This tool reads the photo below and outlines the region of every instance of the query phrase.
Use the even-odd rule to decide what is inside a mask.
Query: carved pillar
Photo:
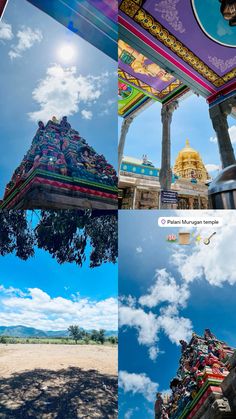
[[[213,126],[217,136],[219,151],[223,169],[224,168],[233,164],[235,164],[235,157],[228,129],[227,115],[231,112],[231,109],[225,106],[224,107],[220,104],[212,107],[209,111]]]
[[[121,132],[118,148],[118,173],[120,172],[120,168],[123,156],[125,143],[126,137],[127,134],[131,123],[133,121],[133,117],[129,117],[125,119],[124,119],[122,123]]]
[[[133,194],[133,198],[132,207],[133,210],[136,209],[136,202],[137,190],[137,186],[134,186]]]
[[[171,103],[162,106],[161,114],[163,130],[162,128],[162,154],[161,167],[159,177],[161,188],[161,190],[170,190],[171,188],[172,171],[171,168],[171,145],[170,126],[171,128],[172,115],[174,111],[178,107],[178,103],[179,102],[175,101]],[[168,208],[168,204],[162,204],[161,207],[164,208]]]

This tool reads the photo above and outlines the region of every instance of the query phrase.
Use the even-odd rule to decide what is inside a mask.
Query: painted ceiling
[[[117,61],[117,9],[118,5],[117,0],[46,0],[27,0],[27,1],[52,17],[69,29],[102,51],[113,59]]]
[[[230,27],[223,17],[220,12],[220,2],[215,0],[119,0],[119,75],[121,79],[144,90],[143,82],[151,89],[148,94],[157,99],[164,100],[159,95],[173,83],[179,83],[172,92],[178,93],[178,87],[186,85],[195,92],[203,96],[210,101],[220,95],[225,95],[236,89],[236,27]],[[129,48],[126,48],[127,54],[131,56],[130,61],[125,62],[125,55],[122,51],[127,43]],[[141,62],[146,71],[142,73]],[[157,78],[152,74],[156,71]],[[139,61],[136,67],[135,60]]]
[[[120,80],[118,82],[118,113],[120,116],[125,117],[129,116],[132,112],[136,111],[136,113],[139,109],[144,107],[150,100],[148,96],[144,93],[138,89]]]
[[[125,117],[138,110],[145,103],[144,96],[160,102],[163,104],[186,93],[189,89],[171,74],[167,72],[157,64],[153,62],[121,39],[118,40],[118,76],[119,80],[118,93],[118,114]],[[142,98],[142,100],[137,107],[137,98]],[[134,92],[136,93],[135,98],[134,97]],[[130,94],[132,90],[133,95]],[[126,97],[124,102],[124,96]]]
[[[0,0],[0,19],[1,17],[4,12],[7,2],[7,0]]]

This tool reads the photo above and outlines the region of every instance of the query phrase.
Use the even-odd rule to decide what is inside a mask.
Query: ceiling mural
[[[119,78],[139,89],[154,99],[160,101],[162,101],[175,92],[178,92],[187,88],[181,82],[158,65],[147,58],[121,39],[118,40],[118,49],[119,65],[118,72]]]
[[[100,11],[103,15],[112,20],[115,22],[117,22],[117,14],[118,0],[88,0],[90,4]]]
[[[185,85],[158,65],[150,60],[142,54],[121,39],[118,40],[118,56],[119,60],[118,75],[120,81],[119,84],[119,106],[120,104],[119,115],[127,115],[127,109],[131,112],[137,108],[137,98],[143,98],[143,94],[146,96],[163,103],[178,95],[182,94],[190,90]],[[126,106],[129,97],[129,103],[128,108]],[[122,114],[121,109],[126,111]],[[124,97],[127,101],[124,104]],[[124,90],[120,89],[123,85]],[[131,90],[134,94],[131,95]],[[132,95],[132,102],[130,99]],[[132,91],[131,87],[135,90]]]
[[[201,0],[192,0],[192,5],[196,19],[199,25],[202,30],[208,37],[214,41],[219,44],[236,48],[236,27],[230,26],[228,22],[219,11],[220,11],[220,1],[212,0],[204,0],[204,2]],[[208,13],[205,13],[207,9]]]
[[[150,98],[142,92],[134,87],[127,84],[120,80],[118,82],[118,114],[123,117],[126,117],[132,112],[143,106]]]
[[[230,27],[220,12],[220,2],[213,0],[170,0],[119,0],[119,24],[129,32],[129,36],[135,38],[135,45],[139,45],[139,52],[144,55],[148,48],[152,50],[152,57],[157,52],[162,59],[164,68],[166,61],[193,80],[196,86],[201,85],[205,90],[206,97],[218,92],[231,83],[236,81],[236,49],[232,46],[221,45],[226,42],[233,44],[231,33],[236,31],[236,27]],[[218,16],[214,26],[213,21],[216,12]],[[205,13],[205,18],[201,17]],[[216,36],[216,40],[211,39]]]

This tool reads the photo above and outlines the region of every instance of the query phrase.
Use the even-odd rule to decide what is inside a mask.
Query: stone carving
[[[158,392],[155,406],[155,419],[170,419],[179,418],[185,410],[185,417],[189,417],[190,412],[194,409],[194,417],[199,418],[205,417],[206,410],[219,411],[224,412],[229,410],[229,405],[226,399],[223,398],[219,385],[229,373],[228,365],[228,361],[234,351],[224,343],[216,338],[209,329],[206,329],[203,337],[199,336],[194,333],[189,344],[183,341],[180,341],[182,347],[181,356],[177,373],[170,383],[171,395],[165,398]],[[212,387],[205,386],[208,380],[213,382]]]
[[[64,176],[78,178],[85,181],[98,183],[114,187],[117,183],[116,173],[113,167],[108,163],[103,155],[99,155],[80,135],[76,130],[72,129],[65,115],[60,122],[55,116],[46,125],[40,120],[38,124],[38,129],[34,137],[30,148],[24,157],[21,164],[15,171],[10,181],[6,187],[4,198],[6,198],[13,189],[20,186],[37,168],[49,173],[55,173]]]

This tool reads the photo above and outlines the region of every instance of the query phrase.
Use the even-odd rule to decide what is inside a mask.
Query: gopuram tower
[[[186,140],[186,144],[184,148],[179,152],[174,165],[173,169],[173,173],[179,177],[185,179],[196,179],[196,181],[204,183],[209,179],[209,175],[204,165],[201,157],[199,153],[190,146],[189,140]]]
[[[97,209],[117,209],[117,179],[115,170],[106,160],[104,156],[99,154],[80,136],[79,132],[71,128],[65,116],[60,122],[54,117],[45,125],[41,120],[38,124],[38,129],[32,141],[32,145],[23,159],[21,164],[15,171],[10,181],[6,186],[4,198],[0,206],[1,209],[30,209],[34,208],[45,209],[71,209],[75,208],[82,209],[86,208]]]
[[[233,349],[223,342],[219,340],[213,335],[209,329],[206,329],[203,337],[199,336],[194,333],[190,342],[180,341],[182,348],[177,375],[171,380],[170,384],[171,394],[169,395],[158,393],[155,405],[155,419],[236,419],[236,354]]]

